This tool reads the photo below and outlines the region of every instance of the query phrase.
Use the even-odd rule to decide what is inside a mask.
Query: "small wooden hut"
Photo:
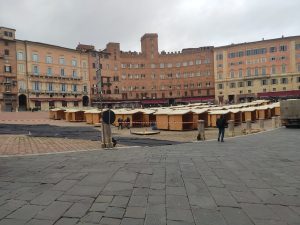
[[[71,122],[81,122],[85,121],[85,117],[84,110],[76,109],[68,109],[64,112],[65,114],[66,121]]]
[[[256,119],[256,108],[254,107],[245,107],[247,108],[243,108],[241,109],[242,113],[242,122],[247,122],[245,121],[249,120],[253,122],[256,121],[257,117]]]
[[[154,115],[155,111],[156,110],[148,109],[140,109],[140,110],[143,114],[142,123],[143,121],[142,126],[149,127],[151,124],[156,122],[156,115]]]
[[[168,113],[169,119],[168,117],[169,125],[169,130],[177,131],[192,130],[193,128],[193,112],[190,110],[174,110]]]
[[[268,105],[264,105],[256,107],[256,118],[259,119],[269,119],[271,118],[270,109]]]
[[[168,109],[163,108],[161,109],[154,113],[154,114],[156,117],[156,121],[157,129],[164,130],[169,130],[169,118],[168,114],[172,111],[174,110]]]
[[[208,115],[209,115],[209,126],[212,127],[216,127],[216,123],[217,119],[221,117],[223,115],[225,115],[227,122],[229,118],[229,111],[227,110],[212,110],[214,111],[210,111]]]
[[[230,109],[228,110],[229,112],[228,120],[232,120],[234,121],[234,125],[236,126],[240,124],[241,124],[242,120],[242,113],[240,108],[236,108],[234,109]]]
[[[97,109],[90,109],[92,110],[87,110],[84,112],[86,121],[86,123],[91,124],[93,124],[100,123],[101,117],[101,111]]]
[[[204,120],[204,126],[207,127],[208,127],[208,110],[207,108],[203,108],[199,109],[197,108],[195,109],[191,109],[191,110],[193,113],[193,129],[198,129],[198,120]]]
[[[59,120],[65,119],[65,109],[55,108],[56,109],[51,109],[49,112],[49,117],[50,119]]]

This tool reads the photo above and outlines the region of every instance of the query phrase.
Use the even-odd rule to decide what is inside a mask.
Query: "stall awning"
[[[300,90],[293,90],[289,91],[282,91],[272,92],[268,92],[258,93],[257,96],[260,97],[287,97],[300,96]]]
[[[214,96],[204,96],[202,97],[192,97],[186,98],[176,99],[176,102],[195,102],[210,101],[214,101]]]
[[[162,99],[145,99],[147,100],[142,100],[141,103],[144,104],[164,104],[168,103],[168,100]]]

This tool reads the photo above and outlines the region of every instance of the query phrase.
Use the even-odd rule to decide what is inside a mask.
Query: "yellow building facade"
[[[214,53],[215,98],[216,102],[223,104],[250,101],[257,98],[277,98],[296,97],[300,95],[300,36],[289,37],[246,43],[229,45],[215,48]]]
[[[57,107],[80,107],[89,105],[88,101],[89,97],[90,85],[88,71],[88,55],[79,51],[58,46],[35,42],[17,40],[16,44],[18,88],[19,92],[18,101],[19,99],[19,110],[24,110],[28,109],[35,110],[48,110]]]

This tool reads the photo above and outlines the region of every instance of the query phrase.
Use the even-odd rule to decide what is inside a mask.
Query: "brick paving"
[[[229,139],[222,143],[215,141],[192,143],[169,146],[120,149],[120,150],[80,152],[33,156],[11,157],[0,158],[0,224],[53,225],[73,224],[88,225],[96,224],[117,225],[269,225],[300,225],[300,163],[299,140],[300,130],[282,128],[260,134]]]

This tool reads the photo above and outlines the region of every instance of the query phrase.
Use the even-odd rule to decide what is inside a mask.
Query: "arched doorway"
[[[27,99],[26,95],[22,94],[20,95],[19,96],[19,111],[26,111],[27,109]]]
[[[83,105],[84,107],[89,106],[89,97],[87,96],[83,96],[82,102],[83,100]]]

